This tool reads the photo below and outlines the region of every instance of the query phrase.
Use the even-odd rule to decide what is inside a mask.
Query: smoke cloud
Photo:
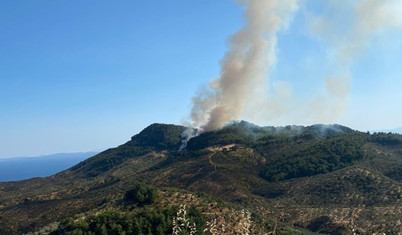
[[[349,96],[353,75],[351,71],[352,66],[364,53],[369,47],[373,37],[381,35],[385,31],[397,27],[402,27],[402,2],[398,0],[360,0],[356,1],[342,0],[331,0],[327,2],[328,11],[324,11],[322,15],[309,15],[308,27],[312,36],[321,40],[332,52],[335,61],[333,64],[337,71],[335,74],[330,74],[325,79],[327,96],[315,99],[312,103],[307,111],[316,115],[314,121],[327,122],[332,122],[337,120],[344,114],[349,102]]]
[[[221,127],[226,123],[231,120],[237,119],[242,113],[246,104],[251,100],[253,94],[265,81],[268,68],[275,62],[275,50],[277,43],[277,32],[281,29],[287,27],[293,14],[297,8],[297,0],[242,0],[241,3],[246,5],[245,20],[245,27],[232,36],[229,40],[230,47],[221,63],[222,69],[219,77],[210,82],[209,88],[203,91],[197,96],[193,98],[193,107],[191,111],[192,126],[200,128],[203,131],[210,131]]]
[[[221,63],[221,71],[219,76],[210,82],[208,87],[198,93],[193,99],[193,106],[191,112],[191,127],[199,128],[201,132],[218,129],[231,120],[242,118],[259,123],[265,123],[280,119],[288,124],[300,124],[300,118],[307,122],[316,122],[327,123],[336,121],[342,116],[347,108],[353,75],[351,71],[352,65],[369,46],[372,38],[382,32],[388,29],[402,26],[402,0],[330,0],[326,1],[312,0],[301,1],[293,0],[241,0],[240,3],[245,5],[245,26],[229,38],[229,48]],[[269,85],[269,69],[276,63],[276,52],[278,41],[278,33],[289,26],[296,11],[300,8],[298,4],[311,2],[325,5],[324,10],[318,13],[304,7],[306,23],[306,29],[311,37],[316,38],[325,45],[331,55],[326,63],[334,65],[326,77],[322,78],[323,90],[320,95],[302,99],[294,96],[292,83],[284,81]],[[271,88],[271,93],[267,93],[267,87]]]

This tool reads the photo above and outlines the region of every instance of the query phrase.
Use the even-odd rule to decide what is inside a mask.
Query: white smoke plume
[[[201,132],[218,129],[229,121],[243,118],[261,124],[280,119],[288,124],[301,124],[301,118],[304,124],[314,122],[328,123],[337,121],[343,114],[347,108],[353,75],[351,71],[353,64],[369,47],[373,37],[389,29],[402,27],[402,0],[396,0],[298,0],[242,0],[238,2],[246,5],[245,20],[245,26],[228,40],[230,46],[221,63],[222,68],[219,76],[210,82],[209,87],[200,92],[193,100],[193,106],[191,112],[191,122],[189,126],[199,128]],[[322,80],[325,85],[322,89],[321,95],[313,95],[306,99],[294,98],[292,83],[284,81],[274,84],[269,84],[268,74],[270,69],[276,62],[276,51],[278,40],[278,32],[288,27],[295,12],[305,3],[325,4],[324,11],[317,13],[312,13],[305,6],[306,28],[311,36],[317,38],[324,44],[331,55],[329,61],[322,63],[333,64],[332,68]],[[268,84],[273,92],[267,93]]]
[[[323,13],[326,15],[311,15],[310,20],[310,32],[315,36],[321,39],[333,47],[338,56],[339,62],[345,64],[351,64],[359,55],[365,51],[370,44],[372,37],[388,29],[396,27],[402,27],[402,1],[398,0],[358,0],[354,1],[344,0],[328,0],[329,9]],[[342,17],[333,17],[334,13]]]
[[[327,95],[313,100],[310,104],[309,108],[304,107],[307,112],[315,114],[313,121],[326,122],[332,122],[338,120],[344,113],[348,105],[351,86],[353,75],[351,71],[351,67],[364,53],[369,47],[373,37],[381,35],[385,31],[397,27],[402,27],[402,1],[398,0],[358,0],[354,1],[346,0],[327,0],[328,10],[323,13],[326,15],[310,15],[309,27],[312,35],[322,40],[332,51],[335,62],[334,65],[338,71],[334,74],[328,74],[328,78],[325,79]]]
[[[297,0],[244,0],[240,3],[246,4],[245,21],[245,27],[232,36],[229,41],[230,47],[223,60],[221,65],[222,69],[219,77],[210,82],[209,88],[193,98],[193,107],[191,112],[192,126],[199,128],[203,131],[213,130],[221,127],[226,123],[231,120],[237,119],[242,113],[245,106],[251,99],[254,92],[259,89],[261,85],[265,83],[267,72],[269,68],[275,61],[275,50],[277,43],[277,32],[288,25],[293,14],[297,8]]]
[[[322,94],[303,99],[294,96],[292,84],[285,82],[278,84],[272,84],[274,92],[266,98],[262,91],[252,106],[243,114],[247,120],[254,120],[259,123],[267,123],[274,122],[280,119],[282,124],[301,124],[330,123],[338,121],[344,114],[348,108],[350,91],[352,86],[353,76],[351,69],[353,65],[370,47],[370,43],[376,36],[380,36],[388,30],[402,27],[402,1],[396,0],[328,0],[324,1],[318,0],[310,0],[309,3],[323,4],[325,10],[317,14],[310,13],[309,9],[303,8],[309,13],[306,14],[307,28],[311,36],[320,40],[325,46],[328,53],[328,58],[323,59],[322,64],[331,64],[332,69],[328,70],[326,76],[322,80],[324,85]]]

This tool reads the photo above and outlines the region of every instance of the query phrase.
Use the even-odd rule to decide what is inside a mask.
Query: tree
[[[148,186],[140,184],[136,184],[132,189],[127,191],[125,194],[125,200],[130,202],[137,203],[140,205],[146,205],[151,204],[155,202],[158,196],[157,190],[155,188]]]

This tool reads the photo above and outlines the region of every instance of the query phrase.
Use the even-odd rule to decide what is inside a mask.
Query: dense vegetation
[[[144,147],[146,146],[151,147],[158,149],[171,150],[176,150],[180,147],[182,139],[183,139],[182,134],[186,128],[180,126],[170,125],[152,124],[146,128],[137,135],[133,136],[128,144]]]
[[[58,230],[55,234],[64,234],[68,235],[83,234],[110,234],[114,235],[129,234],[166,234],[171,233],[172,229],[171,219],[174,214],[173,211],[165,210],[163,211],[145,211],[141,213],[133,215],[129,214],[124,214],[113,211],[105,212],[99,215],[83,221],[79,221],[75,222],[72,218],[65,219],[60,224]]]
[[[146,205],[151,204],[155,202],[158,196],[157,190],[153,187],[148,186],[140,184],[136,184],[132,189],[127,191],[124,198],[126,201],[136,203],[140,205]]]
[[[134,214],[130,213],[124,213],[116,211],[107,211],[95,216],[82,220],[75,221],[73,218],[69,218],[62,220],[56,232],[51,233],[54,235],[58,234],[73,235],[93,235],[97,234],[102,235],[119,235],[132,234],[157,235],[172,234],[173,228],[173,220],[176,216],[179,209],[175,207],[152,210],[146,208],[139,212]],[[202,229],[205,223],[205,220],[202,214],[194,207],[190,207],[187,212],[188,219],[190,224],[195,223],[197,228],[199,228],[197,234],[202,234]],[[188,234],[184,229],[181,234]]]
[[[235,143],[239,144],[243,144],[247,145],[252,143],[253,139],[252,133],[244,130],[245,126],[235,125],[233,126],[229,126],[220,130],[216,131],[207,132],[195,138],[190,139],[186,148],[190,150],[202,149],[211,146],[231,144]]]
[[[380,143],[378,144],[389,146],[401,146],[402,144],[402,135],[390,133],[374,133],[371,138],[373,142]]]
[[[261,170],[260,175],[268,181],[276,181],[328,173],[351,165],[363,158],[363,152],[362,148],[367,138],[366,134],[356,133],[351,134],[346,134],[337,136],[333,138],[322,140],[315,144],[291,156],[285,156],[267,164]]]

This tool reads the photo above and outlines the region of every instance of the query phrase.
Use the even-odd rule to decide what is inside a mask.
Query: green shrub
[[[173,228],[173,217],[177,216],[178,208],[169,208],[152,210],[148,208],[144,208],[139,212],[135,214],[118,212],[113,210],[107,211],[95,216],[89,217],[84,220],[79,221],[75,221],[71,218],[65,219],[60,223],[56,231],[52,232],[51,235],[81,235],[106,234],[110,235],[149,234],[161,235],[168,234],[172,234]],[[196,234],[202,234],[202,230],[205,223],[205,219],[198,209],[194,207],[190,207],[187,214],[190,223],[195,223],[198,231]]]
[[[137,203],[140,205],[148,205],[153,203],[156,201],[158,194],[156,189],[152,187],[140,184],[136,184],[131,190],[129,190],[126,192],[124,197],[125,201],[130,202]]]

